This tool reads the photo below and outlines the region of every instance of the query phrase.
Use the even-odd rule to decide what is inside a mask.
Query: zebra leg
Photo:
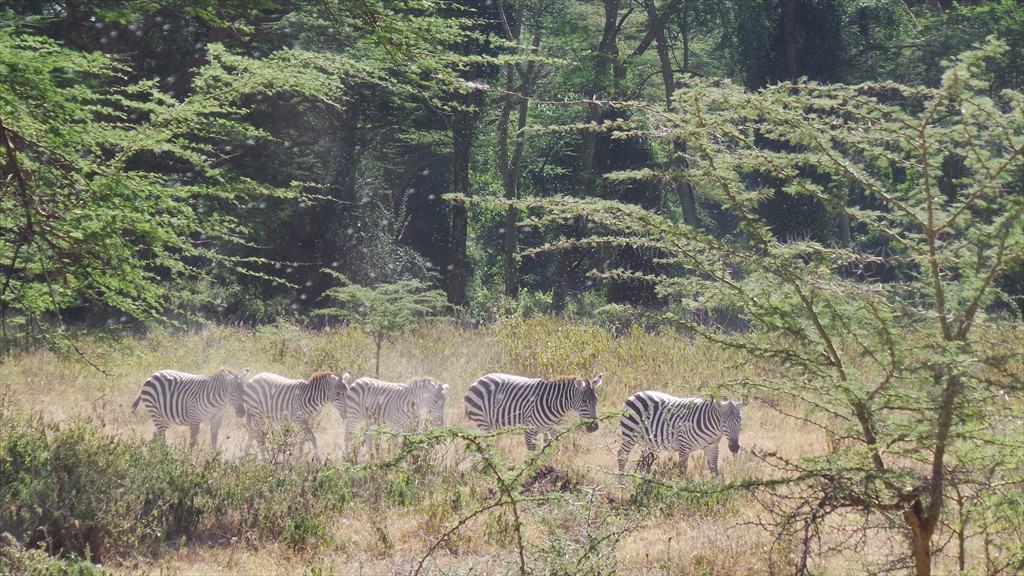
[[[525,432],[525,439],[528,451],[533,452],[536,447],[536,437],[539,432],[535,429],[530,429]]]
[[[343,446],[343,454],[348,456],[357,424],[356,419],[353,414],[348,414],[345,420],[345,434]]]
[[[253,420],[250,414],[246,414],[246,426],[248,433],[247,441],[243,449],[243,455],[248,455],[250,451],[253,440],[254,431],[253,428]]]
[[[629,455],[636,443],[631,439],[626,439],[624,438],[621,446],[618,452],[617,460],[618,464],[620,483],[623,479],[623,476],[628,458]]]
[[[194,420],[190,425],[190,450],[196,447],[199,432],[200,424],[199,420]]]
[[[154,422],[155,426],[155,430],[153,440],[162,442],[166,443],[166,432],[168,425],[164,422]]]
[[[679,464],[683,474],[687,475],[688,461],[690,453],[688,450],[679,450]]]
[[[258,430],[257,441],[261,455],[266,459],[270,459],[270,454],[267,445],[267,441],[269,433],[269,427],[273,425],[265,420],[259,420],[257,423],[257,432]]]
[[[376,448],[376,444],[372,434],[368,430],[364,428],[363,433],[363,450],[364,454],[372,455]]]
[[[217,440],[220,426],[222,422],[222,415],[218,414],[211,418],[210,424],[211,442],[211,446],[214,451],[218,450],[217,449]]]
[[[708,463],[709,469],[713,477],[717,477],[719,475],[718,468],[718,454],[719,450],[717,442],[716,444],[707,447],[703,450]]]
[[[323,462],[323,460],[320,455],[317,444],[315,435],[312,430],[310,424],[307,422],[303,424],[303,429],[309,438],[312,446],[313,450],[315,456],[318,461]]]
[[[637,470],[649,473],[656,459],[656,451],[652,446],[645,445],[642,450],[640,459],[637,464]]]

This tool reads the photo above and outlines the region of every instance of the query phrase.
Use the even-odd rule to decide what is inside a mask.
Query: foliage
[[[164,445],[154,445],[150,450],[111,441],[101,436],[95,428],[81,421],[63,426],[24,416],[5,406],[0,451],[3,455],[0,471],[2,498],[11,504],[3,510],[0,526],[20,543],[41,548],[54,555],[74,554],[95,562],[137,546],[144,547],[156,541],[193,534],[202,513],[197,498],[202,487],[198,471]]]
[[[1007,43],[1006,50],[988,61],[994,88],[1000,90],[1006,88],[1021,90],[1024,84],[1024,6],[1011,0],[991,0],[985,2],[969,3],[955,2],[947,9],[939,11],[928,11],[921,15],[925,25],[920,33],[921,43],[904,60],[902,75],[912,72],[920,74],[919,80],[931,84],[937,83],[943,72],[942,62],[951,55],[968,50],[981,38],[995,36]]]
[[[63,329],[67,320],[131,319],[147,323],[170,316],[178,319],[193,314],[263,320],[281,312],[284,287],[301,307],[321,294],[325,281],[315,277],[320,268],[340,260],[333,233],[311,238],[319,265],[302,267],[300,275],[284,274],[268,258],[294,261],[301,251],[266,247],[269,231],[278,231],[282,216],[300,219],[313,207],[325,214],[354,199],[323,189],[333,183],[319,180],[326,158],[337,156],[336,150],[316,147],[324,136],[306,138],[295,132],[305,127],[267,121],[287,105],[303,123],[325,113],[346,128],[349,103],[362,94],[388,94],[387,102],[400,106],[425,99],[434,102],[463,83],[454,75],[457,57],[433,46],[460,42],[469,21],[440,14],[437,6],[414,3],[371,6],[357,2],[299,3],[279,12],[277,2],[241,0],[228,3],[153,3],[117,2],[61,8],[19,5],[3,13],[0,94],[2,141],[2,191],[0,315],[4,353],[17,333],[48,335]],[[376,262],[404,255],[405,270],[422,265],[392,240],[371,257]],[[88,21],[88,29],[73,39],[94,46],[94,51],[77,50],[45,35],[66,33]],[[375,229],[381,206],[375,201],[361,218],[370,221],[362,229]],[[141,46],[137,38],[156,33],[158,47]],[[265,307],[249,305],[255,297],[277,301]],[[255,50],[238,50],[235,44],[244,37]],[[280,41],[288,34],[302,34],[301,42]],[[181,50],[184,43],[195,47],[184,62]],[[359,271],[372,273],[373,261]],[[368,163],[366,173],[380,171]],[[396,226],[408,222],[398,214]],[[354,183],[355,173],[341,178]]]
[[[5,45],[0,62],[0,98],[3,177],[0,181],[0,262],[0,324],[4,349],[10,344],[11,330],[51,332],[44,324],[51,319],[59,333],[69,309],[92,307],[148,322],[163,316],[170,281],[183,281],[203,275],[198,262],[233,268],[244,266],[244,262],[225,253],[222,248],[239,242],[245,228],[231,208],[247,199],[284,193],[232,176],[216,166],[215,160],[239,140],[262,138],[260,131],[238,120],[243,111],[232,103],[246,76],[225,77],[179,102],[162,92],[154,81],[125,84],[125,66],[102,53],[88,54],[63,48],[52,40],[17,34],[2,26],[0,40]]]
[[[552,441],[519,463],[506,462],[493,442],[500,436],[518,432],[514,429],[489,433],[469,432],[453,429],[437,429],[418,436],[405,436],[409,442],[405,452],[420,450],[423,445],[432,446],[442,439],[458,444],[481,469],[481,473],[492,485],[490,496],[449,524],[422,554],[412,574],[420,574],[431,557],[475,520],[487,516],[487,538],[498,540],[502,547],[510,550],[509,568],[524,574],[550,569],[583,574],[601,574],[614,565],[611,553],[616,543],[640,526],[640,519],[629,512],[621,514],[600,504],[598,494],[548,463],[552,450],[561,437],[574,432],[571,427],[556,435]],[[547,528],[542,542],[531,542],[528,523],[533,511],[544,511],[547,505],[558,503],[571,510],[581,507],[587,510],[585,527],[578,526],[579,518],[575,513],[563,519],[551,513],[539,515],[539,524]],[[568,536],[570,530],[562,522],[572,526],[573,537]]]
[[[7,574],[20,574],[26,576],[102,576],[110,573],[101,567],[79,557],[73,553],[62,559],[57,559],[38,549],[26,549],[9,534],[5,533],[0,535],[4,540],[0,545],[0,572]]]
[[[8,504],[0,513],[0,533],[8,533],[18,545],[37,547],[57,556],[76,555],[97,564],[131,553],[156,554],[161,543],[187,541],[205,534],[231,534],[252,539],[281,538],[293,551],[321,545],[327,536],[322,519],[344,508],[351,499],[350,488],[336,469],[295,464],[276,465],[251,459],[230,462],[213,455],[196,457],[179,448],[156,442],[125,441],[103,435],[94,424],[79,420],[61,425],[25,415],[15,408],[4,405],[0,422],[0,494]]]
[[[774,460],[781,475],[806,488],[792,507],[781,506],[779,529],[817,534],[829,514],[850,508],[881,515],[912,536],[907,554],[918,574],[930,573],[932,538],[947,512],[948,491],[959,483],[949,470],[965,466],[977,450],[993,451],[1009,464],[995,473],[1000,482],[1020,482],[1019,451],[1013,436],[990,432],[1008,427],[1020,389],[1018,376],[1007,368],[1020,360],[1020,351],[988,344],[992,305],[1012,305],[993,282],[1024,250],[1024,201],[1017,184],[1024,168],[1022,94],[1008,90],[992,97],[985,81],[985,61],[1001,49],[999,44],[964,54],[949,66],[938,89],[890,84],[847,86],[787,83],[752,94],[715,80],[690,79],[690,87],[677,93],[678,114],[656,112],[660,133],[689,141],[689,178],[738,222],[735,233],[719,238],[631,204],[562,198],[523,202],[549,211],[533,224],[545,225],[580,216],[619,233],[587,240],[586,245],[629,246],[654,252],[689,271],[688,277],[647,275],[664,297],[683,302],[692,313],[724,307],[739,309],[757,333],[721,331],[697,321],[702,314],[675,316],[675,322],[710,340],[772,362],[769,376],[746,383],[769,393],[791,397],[818,415],[813,422],[837,441],[833,453],[823,458]],[[815,238],[779,238],[757,207],[775,192],[758,175],[774,177],[786,193],[818,200],[834,213],[847,215],[857,230],[886,238],[886,252],[868,255],[854,246],[828,245]],[[878,282],[872,272],[886,266],[900,267],[898,281]],[[637,273],[613,269],[596,274],[602,278],[625,278]],[[815,506],[823,491],[833,508]],[[1001,403],[999,394],[1013,390],[1015,399]],[[822,177],[810,179],[802,172],[810,166]],[[798,570],[810,570],[806,553]]]
[[[344,320],[370,334],[375,342],[376,374],[380,374],[380,352],[385,339],[405,332],[430,319],[435,318],[447,305],[447,298],[444,292],[437,290],[429,290],[426,283],[416,280],[401,280],[395,283],[372,286],[363,286],[349,283],[329,289],[324,295],[338,304],[338,308],[324,308],[321,313]],[[343,275],[327,270],[341,281],[348,282]]]

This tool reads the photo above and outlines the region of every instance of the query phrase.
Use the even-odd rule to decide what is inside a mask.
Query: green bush
[[[96,425],[79,419],[61,424],[30,417],[0,403],[0,500],[7,504],[0,509],[0,533],[9,533],[13,542],[60,557],[72,554],[96,563],[131,552],[156,552],[155,547],[163,543],[184,541],[205,533],[280,539],[293,550],[309,549],[328,540],[327,522],[352,499],[347,479],[335,468],[297,464],[277,465],[251,458],[230,462],[213,455],[203,456],[159,442],[127,441],[102,435]]]
[[[39,549],[26,549],[9,534],[1,534],[0,539],[0,574],[17,574],[23,576],[104,576],[110,573],[101,567],[72,554],[60,559],[51,557],[45,552]]]
[[[72,553],[98,563],[108,552],[115,552],[194,532],[202,513],[197,503],[204,483],[201,471],[195,469],[182,454],[162,444],[145,445],[113,440],[100,434],[96,426],[81,420],[58,424],[26,417],[8,408],[0,417],[0,500],[10,503],[0,511],[0,531],[9,533],[18,541],[33,547],[39,546],[55,556]]]
[[[680,514],[704,516],[724,512],[728,513],[736,510],[735,495],[732,486],[717,481],[686,478],[668,481],[663,479],[659,480],[652,479],[639,480],[634,490],[625,501],[625,507],[630,510],[648,511],[669,516]]]
[[[259,540],[276,540],[283,535],[286,545],[295,550],[312,548],[314,544],[327,543],[328,537],[324,523],[343,509],[352,499],[348,475],[335,468],[309,463],[280,465],[253,458],[246,458],[239,461],[212,459],[207,463],[209,468],[208,489],[204,502],[207,519],[202,529],[221,534],[233,534]]]

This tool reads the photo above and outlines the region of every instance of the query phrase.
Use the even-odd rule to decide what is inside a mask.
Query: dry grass
[[[401,381],[413,375],[426,375],[451,384],[445,416],[448,426],[470,428],[461,403],[466,389],[478,376],[492,371],[545,375],[555,372],[605,373],[598,413],[613,415],[630,394],[649,388],[685,396],[723,395],[738,398],[742,391],[729,389],[727,383],[739,377],[757,377],[758,368],[737,356],[676,334],[650,334],[633,330],[617,337],[592,325],[566,325],[552,318],[501,324],[494,329],[466,330],[444,322],[403,337],[383,348],[381,378]],[[0,364],[0,392],[6,392],[18,405],[54,421],[84,417],[99,423],[107,435],[148,439],[153,430],[147,415],[128,411],[143,381],[154,371],[169,368],[205,374],[222,367],[305,377],[317,370],[351,371],[354,377],[368,375],[373,366],[372,345],[367,335],[342,329],[311,333],[286,324],[253,331],[215,326],[189,335],[154,332],[138,340],[82,342],[89,359],[107,370],[107,376],[81,362],[41,350]],[[558,541],[553,535],[563,526],[567,534],[592,522],[593,531],[623,529],[607,551],[610,571],[634,574],[766,574],[770,548],[779,559],[788,552],[756,523],[764,512],[754,500],[738,493],[709,508],[683,505],[632,512],[627,507],[636,485],[616,483],[617,420],[610,416],[595,434],[574,430],[554,445],[549,463],[580,475],[583,488],[561,500],[521,505],[529,554],[541,559],[571,555],[586,543]],[[433,491],[405,506],[386,501],[348,507],[331,523],[328,544],[297,552],[277,542],[244,537],[167,548],[156,558],[120,558],[115,570],[157,574],[290,573],[385,574],[410,572],[439,535],[472,510],[447,503],[447,492],[485,496],[493,488],[485,476],[467,476],[477,464],[451,442],[433,451],[443,476]],[[743,451],[734,457],[723,447],[719,464],[724,478],[764,478],[771,473],[749,450],[754,447],[789,457],[826,452],[827,440],[817,427],[786,417],[757,401],[744,409]],[[517,568],[513,545],[499,515],[486,513],[471,520],[425,563],[426,573],[504,574]],[[320,448],[331,466],[342,461],[344,426],[336,411],[326,409],[316,427]],[[881,544],[867,548],[865,555],[815,559],[814,567],[826,574],[860,573],[888,553]],[[221,430],[222,458],[238,458],[247,437],[242,423],[230,415]],[[520,435],[499,438],[500,452],[509,463],[521,462],[527,455]],[[679,474],[674,455],[662,454],[655,470],[660,477],[675,478]],[[697,453],[688,464],[688,474],[710,483],[703,455]],[[187,443],[187,430],[172,427],[167,437],[170,443]],[[445,482],[462,482],[475,477],[468,485],[446,486]],[[210,450],[204,427],[202,451]]]

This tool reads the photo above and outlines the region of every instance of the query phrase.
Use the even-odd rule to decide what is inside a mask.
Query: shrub
[[[103,576],[109,573],[100,566],[93,564],[73,554],[61,559],[53,558],[40,549],[27,549],[22,546],[9,534],[3,533],[0,537],[0,574],[18,574],[24,576]]]
[[[281,539],[294,551],[310,549],[329,540],[326,522],[352,500],[349,485],[341,471],[334,468],[298,464],[276,465],[259,460],[226,461],[215,455],[201,456],[163,443],[120,440],[101,434],[96,425],[79,419],[60,424],[29,417],[0,403],[0,500],[8,504],[0,509],[0,533],[8,532],[13,542],[60,557],[72,555],[97,563],[130,552],[154,552],[153,547],[162,543],[187,540],[203,533]]]
[[[203,484],[202,475],[180,453],[163,444],[144,445],[113,440],[100,434],[96,426],[78,419],[62,425],[24,416],[8,407],[1,415],[0,454],[0,499],[11,504],[0,511],[0,531],[10,532],[17,541],[33,547],[38,546],[55,555],[75,554],[97,563],[107,554],[172,537],[189,534],[196,528],[202,512],[197,503]]]

